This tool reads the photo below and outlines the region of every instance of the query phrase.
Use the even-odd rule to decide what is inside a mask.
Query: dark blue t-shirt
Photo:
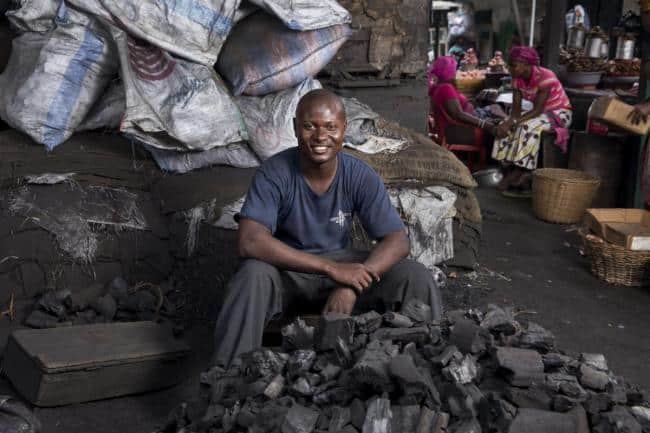
[[[339,152],[337,172],[329,189],[321,196],[315,195],[298,169],[298,148],[290,148],[265,161],[255,174],[240,215],[262,224],[268,228],[275,237],[293,248],[312,253],[321,253],[345,248],[348,243],[352,217],[357,215],[368,235],[376,239],[404,229],[404,225],[391,203],[384,185],[376,172],[358,158]]]

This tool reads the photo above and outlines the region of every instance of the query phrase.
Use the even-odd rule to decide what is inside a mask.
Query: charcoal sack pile
[[[610,372],[604,355],[587,353],[571,356],[556,349],[553,334],[536,324],[517,322],[511,310],[491,305],[486,309],[452,312],[441,322],[432,322],[428,306],[412,300],[398,313],[392,312],[382,315],[372,312],[352,317],[333,314],[323,316],[318,327],[308,327],[300,318],[283,329],[283,348],[276,350],[263,348],[244,354],[228,370],[217,366],[202,374],[200,397],[176,408],[159,432],[341,433],[502,433],[583,433],[647,432],[650,427],[650,413],[645,394]]]

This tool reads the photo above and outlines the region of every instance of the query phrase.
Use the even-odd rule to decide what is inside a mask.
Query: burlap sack
[[[417,180],[425,185],[431,185],[437,182],[444,182],[466,188],[473,188],[477,185],[468,169],[454,154],[438,145],[425,136],[402,127],[395,123],[380,119],[376,124],[379,135],[397,139],[407,140],[408,144],[404,150],[393,154],[366,154],[350,149],[345,150],[366,162],[379,173],[385,183],[390,184],[413,180]]]

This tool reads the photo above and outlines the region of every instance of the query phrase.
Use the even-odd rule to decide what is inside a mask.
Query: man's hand
[[[634,110],[628,115],[628,119],[630,120],[632,124],[636,125],[642,122],[646,122],[650,113],[650,101],[644,101],[634,106]]]
[[[360,292],[368,288],[373,282],[378,282],[380,279],[378,274],[367,266],[360,263],[334,263],[328,267],[326,274],[329,278],[345,287],[351,287]]]
[[[331,313],[350,314],[352,313],[357,297],[356,293],[352,289],[345,287],[334,289],[329,297],[323,310],[323,314]]]

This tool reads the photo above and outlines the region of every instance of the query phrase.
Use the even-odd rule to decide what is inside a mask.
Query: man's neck
[[[337,172],[338,160],[338,155],[336,158],[323,164],[315,164],[312,162],[299,157],[299,171],[312,189],[317,194],[323,194],[330,186]]]

